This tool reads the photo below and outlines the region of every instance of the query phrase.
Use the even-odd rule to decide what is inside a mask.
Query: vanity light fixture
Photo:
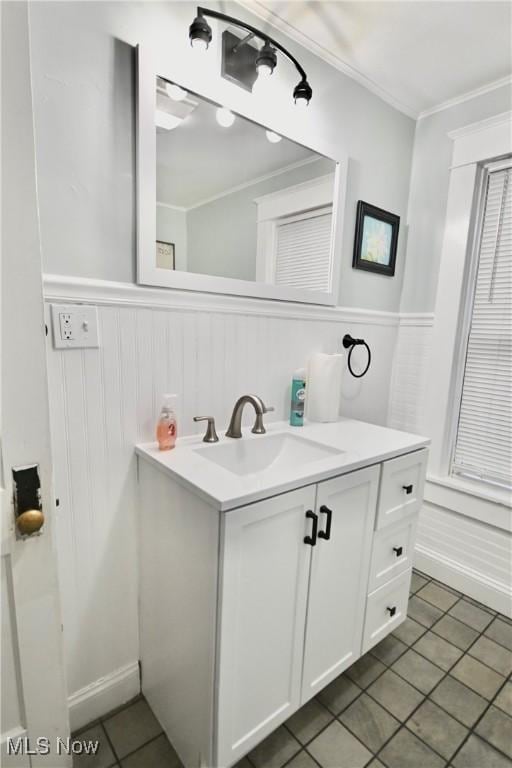
[[[278,134],[272,131],[268,130],[266,130],[266,134],[267,140],[271,143],[277,143],[281,141],[282,137]]]
[[[232,126],[235,121],[235,115],[228,109],[224,107],[219,107],[216,111],[216,119],[219,124],[223,127],[228,127]]]
[[[248,34],[243,38],[239,38],[228,30],[224,31],[222,37],[222,76],[251,91],[256,79],[267,78],[272,74],[277,64],[277,50],[291,61],[300,75],[300,80],[293,92],[293,98],[296,105],[307,106],[312,98],[312,90],[308,82],[306,73],[297,60],[287,49],[271,37],[252,26],[231,16],[199,6],[196,17],[189,28],[189,36],[191,44],[194,48],[207,49],[212,39],[212,30],[205,17],[210,17],[240,28]],[[248,44],[255,38],[264,43],[259,50]]]

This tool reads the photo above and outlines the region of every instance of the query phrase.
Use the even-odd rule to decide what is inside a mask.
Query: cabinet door
[[[300,703],[302,667],[308,579],[312,547],[303,542],[311,530],[312,521],[306,517],[306,512],[315,508],[315,486],[310,486],[226,513],[223,519],[223,530],[218,642],[217,691],[217,742],[215,746],[217,766],[228,766],[234,763],[296,710]]]
[[[303,704],[357,659],[361,653],[362,634],[367,591],[372,535],[374,524],[380,467],[375,466],[318,484],[316,511],[319,517],[319,537],[313,549],[309,593],[302,698]],[[328,526],[329,516],[331,520],[329,538],[321,538]]]

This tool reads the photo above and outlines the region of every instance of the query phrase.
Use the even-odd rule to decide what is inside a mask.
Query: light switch
[[[67,305],[51,304],[54,348],[99,348],[98,318],[97,307],[79,304]]]

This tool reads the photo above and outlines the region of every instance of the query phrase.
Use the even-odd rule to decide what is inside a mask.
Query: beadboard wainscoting
[[[398,314],[244,299],[139,287],[135,285],[45,276],[45,295],[48,326],[50,303],[86,303],[98,306],[100,349],[53,349],[51,331],[47,337],[51,420],[56,497],[57,537],[72,728],[76,728],[92,718],[121,703],[138,690],[137,548],[135,507],[136,483],[135,443],[152,439],[163,393],[177,392],[179,433],[187,435],[205,428],[192,422],[193,415],[215,415],[219,430],[227,426],[234,402],[241,393],[255,392],[276,409],[267,420],[288,418],[291,375],[314,351],[340,352],[342,336],[348,332],[367,340],[373,353],[369,375],[357,380],[344,371],[342,412],[349,416],[386,425],[392,364],[398,324]],[[151,510],[147,511],[147,524],[151,526]]]
[[[511,614],[512,598],[512,546],[510,509],[454,487],[443,487],[427,474],[427,482],[425,486],[425,500],[420,514],[415,555],[415,566],[430,575],[507,615]],[[429,365],[434,316],[401,314],[399,321],[390,392],[388,426],[398,429],[429,435],[429,427],[425,418],[426,395],[431,371]]]

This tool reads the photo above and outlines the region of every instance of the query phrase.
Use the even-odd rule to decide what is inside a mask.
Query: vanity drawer
[[[386,461],[382,464],[382,470],[376,524],[376,529],[392,524],[414,513],[418,512],[422,501],[427,459],[427,451],[424,449]]]
[[[368,590],[371,593],[400,574],[412,568],[412,558],[418,515],[410,515],[404,521],[400,521],[396,524],[384,527],[374,533]]]
[[[363,654],[375,645],[397,626],[406,619],[412,569],[408,571],[384,585],[368,596],[362,647]]]

